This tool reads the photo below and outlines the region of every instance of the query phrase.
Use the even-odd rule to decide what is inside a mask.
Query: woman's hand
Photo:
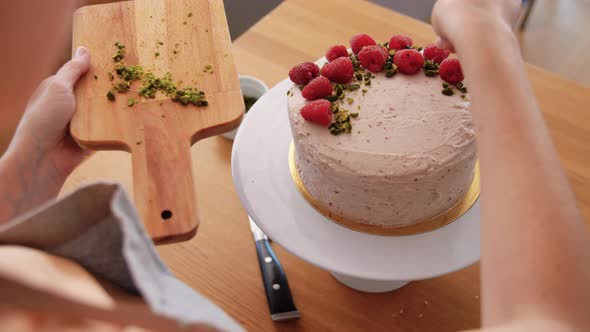
[[[90,55],[87,49],[79,48],[72,60],[67,63],[53,76],[43,81],[29,101],[26,110],[8,149],[0,160],[0,223],[8,220],[56,196],[67,177],[84,159],[86,152],[77,145],[69,133],[69,123],[74,113],[76,101],[74,96],[73,89],[80,77],[88,71],[90,63]]]
[[[87,72],[90,64],[90,53],[84,48],[79,48],[73,59],[67,63],[53,76],[42,82],[29,101],[28,105],[11,145],[15,149],[14,153],[23,153],[40,155],[46,165],[55,169],[58,174],[67,177],[71,172],[85,157],[85,151],[75,143],[69,133],[69,123],[74,113],[76,102],[73,89],[79,78]]]
[[[432,24],[436,34],[440,37],[438,42],[438,46],[454,51],[456,46],[460,46],[461,42],[465,40],[464,33],[494,33],[497,31],[512,33],[520,13],[521,0],[438,0],[433,8],[432,17]],[[479,27],[474,31],[474,27]]]

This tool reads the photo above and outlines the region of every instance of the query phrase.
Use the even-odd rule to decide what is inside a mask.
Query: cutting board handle
[[[196,197],[193,178],[191,160],[191,148],[190,141],[181,137],[175,137],[174,133],[167,130],[160,125],[156,124],[152,126],[146,125],[143,130],[144,139],[135,143],[131,150],[133,167],[134,199],[149,234],[156,243],[176,242],[189,239],[194,236],[199,224],[199,220],[196,205]]]

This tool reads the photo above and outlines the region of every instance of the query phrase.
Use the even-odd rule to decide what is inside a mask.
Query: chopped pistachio
[[[447,96],[451,96],[455,93],[454,92],[450,87],[448,88],[446,88],[441,91],[442,94]]]
[[[396,51],[395,49],[391,49],[390,51],[389,49],[389,55],[391,56],[395,55]]]
[[[213,68],[214,67],[210,64],[206,64],[204,68],[208,70]]]
[[[360,84],[349,84],[351,85],[347,85],[349,86],[347,87],[349,91],[354,91],[360,88]]]
[[[366,80],[370,80],[372,75],[370,74],[372,73],[369,72],[365,73],[364,78]]]
[[[426,76],[430,77],[434,77],[438,75],[438,71],[436,70],[425,70],[424,72]]]
[[[134,81],[140,79],[143,73],[143,68],[140,66],[125,66],[121,63],[117,63],[115,67],[115,72],[116,70],[117,75],[126,81]]]
[[[338,96],[334,95],[329,95],[331,96],[327,96],[325,99],[331,102],[334,102],[338,100]]]
[[[462,94],[464,95],[461,95],[461,98],[464,99],[466,98],[466,95]]]
[[[352,104],[354,101],[354,99],[349,97],[346,99],[349,104]]]
[[[353,113],[350,113],[350,117],[357,119],[356,118],[358,117],[359,113],[357,112]]]
[[[161,41],[157,41],[157,45],[162,46],[165,44]]]
[[[332,112],[334,113],[333,120],[329,127],[330,133],[333,135],[338,135],[342,133],[350,133],[352,130],[352,125],[350,122],[351,117],[355,117],[346,110],[346,109],[332,105]]]
[[[386,71],[385,76],[389,78],[395,76],[397,73],[397,69],[393,68],[394,69],[390,69]]]
[[[464,93],[467,93],[468,92],[466,86],[465,88],[464,86],[459,89],[459,90]]]
[[[443,89],[444,87],[445,89],[449,87],[449,84],[445,82],[443,82],[442,85]]]
[[[357,73],[355,76],[356,79],[360,81],[364,78],[363,77],[362,73]]]
[[[154,55],[155,57],[159,57],[160,55],[160,53],[159,52],[155,52]]]
[[[116,42],[115,45],[117,48],[117,50],[114,56],[112,57],[115,62],[118,62],[122,61],[125,55],[125,45],[121,44],[120,42]]]
[[[126,81],[122,81],[113,85],[113,89],[117,92],[121,93],[129,91],[131,86],[130,82]]]
[[[113,81],[114,79],[114,74],[113,76],[112,72],[108,72],[108,75],[109,81]]]
[[[371,81],[369,80],[367,81],[366,81],[363,83],[367,86],[371,85]]]
[[[423,68],[426,70],[438,70],[438,65],[434,62],[430,60],[426,60],[424,63]]]
[[[190,12],[187,14],[187,18],[188,16],[189,18],[193,16],[193,14],[194,13]]]
[[[369,91],[366,89],[362,89],[362,93],[364,94],[365,93]]]
[[[187,21],[183,21],[183,24],[186,25],[188,24]]]
[[[170,97],[170,99],[176,102],[180,102],[185,105],[192,104],[196,106],[206,106],[208,103],[205,98],[205,93],[199,90],[195,87],[188,87],[184,89],[178,89],[176,84],[172,80],[171,74],[167,73],[162,77],[156,77],[152,72],[146,71],[139,65],[131,66],[125,66],[122,61],[117,61],[115,67],[115,73],[124,80],[113,84],[113,88],[107,94],[108,100],[114,100],[115,96],[114,91],[121,93],[129,91],[133,82],[139,80],[142,84],[138,91],[138,96],[146,98],[155,98],[157,92],[160,91]],[[129,99],[127,104],[131,107],[137,103],[134,99]],[[124,49],[124,45],[117,43],[118,52]],[[114,75],[109,72],[109,79],[114,80]],[[156,44],[163,45],[162,41]],[[156,56],[159,56],[159,52],[156,52]]]
[[[386,62],[384,68],[385,70],[389,70],[393,68],[393,64],[390,62]]]
[[[360,68],[360,63],[357,56],[355,55],[351,55],[350,58],[354,68]]]
[[[337,84],[334,89],[334,91],[335,95],[339,97],[340,96],[342,95],[343,91],[343,86],[339,84]]]

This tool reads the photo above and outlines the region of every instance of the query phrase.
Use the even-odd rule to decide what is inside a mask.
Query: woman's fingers
[[[73,59],[68,62],[63,66],[60,69],[55,76],[58,81],[63,84],[70,88],[74,87],[79,78],[87,72],[90,66],[90,54],[88,50],[83,47],[79,47],[74,55]]]
[[[436,42],[436,46],[443,49],[446,49],[452,52],[455,52],[455,50],[452,44],[448,40],[439,37],[437,41]]]

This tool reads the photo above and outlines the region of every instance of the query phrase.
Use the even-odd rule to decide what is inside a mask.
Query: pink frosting
[[[302,180],[307,189],[316,199],[333,213],[362,223],[386,226],[403,226],[426,220],[452,207],[466,193],[473,178],[476,155],[475,140],[468,98],[462,99],[460,91],[453,96],[441,95],[442,82],[439,77],[427,77],[421,73],[411,76],[399,74],[392,78],[386,78],[382,72],[373,79],[371,85],[346,94],[346,98],[339,102],[344,109],[359,113],[358,119],[351,119],[353,127],[352,134],[331,135],[327,128],[305,121],[298,112],[307,103],[296,86],[292,88],[288,98],[290,124],[297,152],[296,162]],[[347,98],[352,98],[354,102],[348,103]]]

